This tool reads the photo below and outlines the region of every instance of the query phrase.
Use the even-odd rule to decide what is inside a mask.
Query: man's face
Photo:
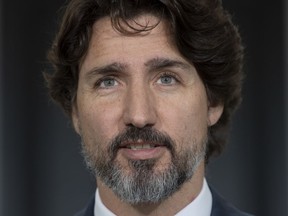
[[[95,171],[98,181],[102,181],[116,193],[122,189],[127,191],[118,192],[118,196],[129,202],[156,202],[170,195],[191,177],[198,166],[203,161],[207,139],[207,127],[217,122],[222,112],[222,107],[210,107],[207,98],[205,88],[193,65],[184,59],[171,42],[165,23],[161,22],[152,30],[141,35],[134,35],[126,36],[117,32],[112,28],[109,17],[96,22],[93,27],[93,32],[88,51],[80,67],[77,99],[73,112],[73,121],[76,131],[81,135],[86,159],[91,167]],[[140,16],[136,21],[143,25],[159,22],[154,16]],[[121,197],[125,192],[129,196],[131,188],[138,191],[140,187],[154,187],[150,190],[131,197]],[[159,182],[167,185],[162,187],[164,196],[152,199],[151,191],[161,190],[153,186]],[[140,27],[134,23],[135,27]]]

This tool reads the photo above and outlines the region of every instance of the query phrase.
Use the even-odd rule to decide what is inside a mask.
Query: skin
[[[126,36],[114,30],[111,25],[109,18],[104,18],[97,21],[93,26],[93,32],[88,51],[80,67],[77,97],[72,116],[75,129],[82,138],[85,146],[88,150],[97,153],[97,149],[106,149],[109,141],[127,127],[132,125],[139,128],[150,126],[169,135],[176,143],[176,151],[181,151],[191,144],[192,139],[198,145],[202,144],[207,135],[207,128],[217,122],[223,112],[223,106],[210,107],[205,88],[194,66],[184,59],[171,41],[169,34],[166,30],[165,22],[161,21],[157,27],[142,35]],[[183,184],[179,191],[175,192],[172,196],[160,203],[132,206],[119,200],[117,196],[96,177],[100,196],[104,205],[117,215],[173,215],[195,199],[201,190],[203,182],[205,165],[203,160],[191,179]],[[165,146],[156,149],[131,151],[124,149],[118,150],[116,161],[126,168],[125,172],[131,172],[128,166],[127,159],[136,159],[140,160],[154,158],[158,159],[154,170],[160,171],[165,168],[172,158],[170,152]],[[136,19],[141,24],[154,24],[159,21],[156,17],[149,15],[142,15]]]

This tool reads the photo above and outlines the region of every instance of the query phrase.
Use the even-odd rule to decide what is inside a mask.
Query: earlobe
[[[213,107],[208,107],[208,126],[212,126],[217,123],[221,116],[223,112],[224,108],[225,107],[221,104]]]
[[[80,135],[80,129],[79,122],[78,111],[76,107],[74,106],[73,105],[72,112],[72,120],[75,131]]]

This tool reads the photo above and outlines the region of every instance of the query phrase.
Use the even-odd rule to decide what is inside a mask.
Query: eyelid
[[[163,77],[166,76],[170,76],[174,78],[176,82],[180,82],[181,78],[180,80],[179,74],[178,76],[176,73],[168,71],[163,71],[165,72],[162,72],[158,75],[157,80],[158,80]]]
[[[108,76],[104,76],[98,79],[97,80],[94,85],[94,88],[106,89],[110,87],[101,87],[101,84],[106,80],[112,79],[113,80],[119,84],[119,82],[114,75],[106,75]]]

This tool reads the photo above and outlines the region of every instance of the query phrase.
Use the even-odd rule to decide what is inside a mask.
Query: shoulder
[[[95,196],[93,195],[90,200],[86,207],[81,211],[75,214],[74,216],[94,216],[94,210]]]
[[[230,203],[228,202],[212,188],[210,186],[210,188],[212,195],[212,209],[211,216],[253,216],[253,215],[243,212],[238,209]]]

